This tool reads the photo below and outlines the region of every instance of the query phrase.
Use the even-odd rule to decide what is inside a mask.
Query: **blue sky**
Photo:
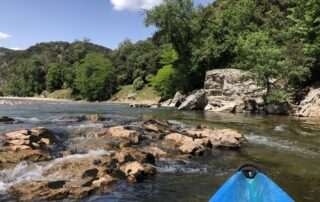
[[[77,39],[89,38],[93,42],[113,49],[117,47],[120,42],[129,37],[134,42],[151,36],[155,29],[151,27],[147,28],[143,25],[143,16],[140,9],[147,9],[161,2],[163,0],[0,0],[0,47],[4,47],[14,49],[25,49],[32,45],[39,42],[56,41],[67,41],[71,42]],[[214,0],[197,0],[194,2],[206,4]]]

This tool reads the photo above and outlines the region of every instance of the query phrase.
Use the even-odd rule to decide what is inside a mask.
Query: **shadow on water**
[[[313,202],[320,201],[320,125],[318,120],[302,119],[292,117],[251,115],[247,114],[230,114],[189,111],[180,111],[169,109],[133,109],[124,105],[96,103],[92,104],[84,103],[49,104],[42,105],[30,105],[0,106],[0,114],[12,117],[25,122],[17,125],[8,125],[0,124],[0,132],[42,126],[60,131],[65,146],[70,147],[77,146],[75,153],[86,151],[81,137],[73,137],[77,130],[84,131],[88,128],[92,130],[98,127],[108,127],[116,125],[129,123],[143,116],[156,117],[194,126],[204,124],[217,128],[231,128],[239,131],[244,134],[248,140],[248,144],[239,151],[225,150],[212,150],[203,157],[198,159],[183,161],[175,161],[164,159],[156,164],[160,173],[153,179],[148,180],[143,183],[133,184],[122,181],[116,185],[111,193],[100,195],[95,195],[81,201],[193,201],[207,201],[211,196],[232,174],[238,165],[247,162],[255,162],[261,165],[267,174],[289,194],[297,201],[308,201]],[[90,113],[99,113],[108,119],[104,122],[94,125],[87,123],[67,123],[61,120],[65,118],[77,117]],[[5,195],[0,195],[0,201],[6,201]],[[100,142],[94,144],[104,144]]]

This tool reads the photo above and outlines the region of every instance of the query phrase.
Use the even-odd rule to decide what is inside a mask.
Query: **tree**
[[[192,52],[193,48],[193,44],[197,37],[200,29],[198,21],[197,11],[192,0],[165,0],[163,3],[157,6],[150,10],[146,10],[146,15],[145,22],[146,26],[154,25],[158,29],[156,34],[166,39],[170,43],[171,43],[174,49],[178,53],[179,59],[174,67],[176,72],[178,76],[176,81],[182,89],[180,89],[186,92],[193,90],[193,88],[197,87],[198,81],[202,79],[195,78],[196,74],[197,76],[193,63]]]
[[[296,6],[291,9],[291,13],[288,17],[294,22],[294,26],[290,28],[291,35],[290,37],[294,44],[303,44],[303,53],[306,61],[305,66],[308,66],[312,72],[313,80],[317,80],[320,79],[320,27],[320,2],[317,0],[294,0]]]
[[[178,76],[176,70],[175,70],[173,65],[178,59],[178,55],[171,45],[170,45],[165,48],[163,54],[161,55],[161,59],[160,63],[164,66],[157,72],[156,76],[151,78],[151,83],[154,89],[159,92],[160,96],[164,99],[166,99],[174,95],[175,93],[179,88],[177,84],[177,78]]]
[[[282,99],[287,97],[284,95],[280,97],[280,93],[285,94],[286,86],[291,76],[303,76],[304,71],[295,71],[295,67],[290,66],[290,62],[283,57],[283,49],[275,44],[275,43],[270,37],[269,33],[265,31],[261,31],[257,32],[249,33],[246,35],[240,37],[237,46],[237,62],[234,66],[251,71],[259,84],[266,88],[265,101],[280,101],[278,102],[287,101]],[[280,98],[278,100],[274,98]]]
[[[74,94],[79,96],[82,99],[86,99],[90,101],[94,101],[97,100],[101,101],[110,98],[117,86],[116,83],[116,77],[115,70],[112,64],[109,60],[104,58],[100,55],[95,53],[88,53],[85,57],[80,63],[76,63],[74,66],[76,74],[76,77],[74,81],[73,90]]]
[[[8,79],[5,83],[4,88],[4,94],[8,95],[23,96],[21,97],[28,96],[33,96],[36,94],[40,94],[45,88],[45,72],[43,68],[39,62],[32,58],[30,59],[20,60],[17,64],[16,68],[12,71],[8,77]]]
[[[56,63],[54,63],[50,65],[48,72],[46,76],[46,87],[48,92],[52,92],[56,90],[61,89],[63,85],[62,76],[62,68]]]

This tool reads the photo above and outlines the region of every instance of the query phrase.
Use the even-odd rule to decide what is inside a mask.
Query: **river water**
[[[0,132],[42,126],[57,130],[66,128],[105,127],[120,124],[129,123],[143,116],[165,119],[181,124],[195,125],[204,124],[217,128],[230,128],[240,131],[247,139],[249,143],[238,151],[228,150],[213,150],[199,159],[178,161],[164,160],[157,163],[159,173],[154,179],[150,179],[138,184],[130,184],[125,181],[120,182],[113,188],[113,192],[102,195],[94,195],[81,201],[203,201],[207,201],[213,194],[233,173],[235,168],[242,163],[253,162],[260,164],[267,175],[271,178],[291,196],[297,201],[320,201],[320,120],[315,120],[281,116],[269,116],[202,112],[198,111],[179,111],[172,109],[142,109],[130,108],[125,105],[94,103],[81,103],[41,102],[36,104],[0,105],[0,115],[5,115],[25,122],[21,124],[9,125],[0,124]],[[76,117],[91,113],[100,113],[109,120],[100,124],[84,123],[65,123],[62,118]],[[0,180],[0,201],[10,201],[1,189],[1,177]]]

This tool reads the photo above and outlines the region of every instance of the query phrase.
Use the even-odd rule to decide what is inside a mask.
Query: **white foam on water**
[[[42,122],[41,121],[41,120],[35,117],[29,118],[15,117],[14,118],[15,120],[20,121],[24,123],[33,123],[31,124],[36,123]]]
[[[245,135],[245,137],[249,142],[250,143],[254,144],[263,145],[270,147],[292,152],[297,153],[305,154],[315,156],[319,154],[315,152],[299,146],[295,146],[296,142],[294,142],[286,140],[278,140],[275,138],[263,136],[253,135],[255,134],[248,134],[250,135]]]
[[[94,128],[102,128],[105,126],[101,123],[86,123],[88,124],[74,125],[69,125],[68,128],[71,129],[79,129]]]
[[[79,154],[69,155],[65,157],[59,158],[56,159],[50,162],[45,165],[41,165],[40,163],[34,163],[28,164],[27,162],[23,161],[16,165],[14,169],[12,170],[13,169],[4,170],[0,171],[0,193],[4,193],[9,187],[15,184],[18,184],[24,181],[29,180],[55,180],[54,178],[55,174],[45,177],[44,178],[43,173],[58,163],[68,160],[86,158],[99,156],[103,155],[107,155],[111,153],[110,151],[102,150],[92,150],[85,154]]]
[[[208,171],[208,167],[207,166],[202,164],[198,164],[195,162],[190,161],[186,160],[178,160],[164,159],[160,159],[160,161],[158,162],[156,167],[159,172],[166,173],[187,173],[191,174],[198,173],[204,173]]]
[[[284,127],[286,126],[284,125],[281,125],[277,126],[273,129],[276,131],[280,132],[284,132],[285,131]]]

